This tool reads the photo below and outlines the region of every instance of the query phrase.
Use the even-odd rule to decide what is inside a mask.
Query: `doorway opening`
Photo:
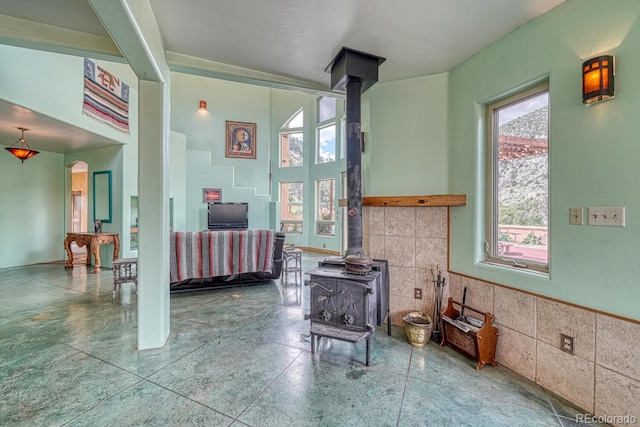
[[[71,232],[87,232],[88,201],[88,166],[86,162],[82,161],[77,161],[72,165],[71,176]]]
[[[88,232],[87,224],[88,214],[88,164],[83,161],[76,161],[71,166],[71,192],[70,196],[71,208],[69,211],[71,217],[69,222],[70,226],[70,231],[75,233]],[[85,264],[86,252],[87,248],[79,248],[75,242],[71,242],[71,249],[74,255],[74,263]]]

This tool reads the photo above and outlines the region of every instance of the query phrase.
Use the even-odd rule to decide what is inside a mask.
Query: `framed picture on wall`
[[[203,203],[220,202],[222,201],[222,189],[204,188],[203,189]]]
[[[256,159],[256,123],[251,123],[230,121],[226,121],[226,157],[235,158],[243,158]]]

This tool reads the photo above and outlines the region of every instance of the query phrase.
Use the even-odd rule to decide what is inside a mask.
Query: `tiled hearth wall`
[[[390,275],[390,299],[392,324],[402,326],[402,315],[415,310],[433,314],[434,289],[431,279],[431,270],[440,264],[447,281],[443,297],[443,307],[450,293],[457,301],[461,299],[463,288],[467,285],[467,303],[477,309],[493,313],[500,332],[496,357],[498,362],[597,416],[635,416],[640,424],[640,324],[623,320],[589,310],[448,272],[447,268],[448,242],[448,207],[364,207],[363,218],[363,245],[366,252],[372,258],[388,260]],[[575,337],[575,356],[565,353],[560,350],[560,333]],[[414,299],[414,288],[422,289],[423,299]]]

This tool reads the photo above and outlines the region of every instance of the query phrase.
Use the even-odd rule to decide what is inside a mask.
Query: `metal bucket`
[[[405,324],[405,334],[410,344],[415,347],[424,347],[430,339],[432,330],[433,322],[429,315],[421,312],[411,312],[402,317]]]

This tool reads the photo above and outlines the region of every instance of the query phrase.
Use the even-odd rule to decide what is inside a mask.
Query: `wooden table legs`
[[[117,233],[67,233],[67,236],[64,241],[65,250],[67,254],[67,261],[64,268],[73,268],[73,254],[70,245],[74,240],[79,247],[87,246],[87,257],[86,264],[91,266],[91,256],[92,252],[95,261],[94,272],[101,272],[101,263],[99,251],[99,247],[103,244],[114,244],[113,259],[114,260],[118,259],[120,245],[119,241],[119,237]]]

